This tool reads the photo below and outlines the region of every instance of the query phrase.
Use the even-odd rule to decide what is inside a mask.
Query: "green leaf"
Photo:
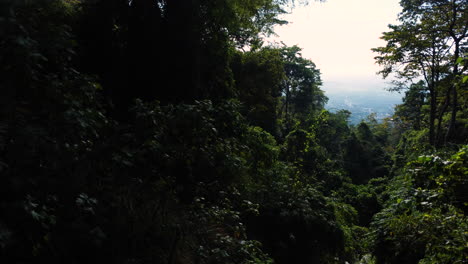
[[[466,83],[468,80],[468,76],[464,76],[462,80],[462,83]]]

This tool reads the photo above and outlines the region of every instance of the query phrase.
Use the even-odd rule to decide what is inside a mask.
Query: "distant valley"
[[[376,113],[378,121],[380,121],[387,117],[389,117],[393,114],[395,105],[402,103],[402,95],[397,93],[392,93],[385,91],[380,90],[376,91],[355,91],[325,92],[329,100],[325,107],[329,110],[333,112],[343,109],[350,111],[352,114],[349,120],[351,124],[357,124],[372,113]]]

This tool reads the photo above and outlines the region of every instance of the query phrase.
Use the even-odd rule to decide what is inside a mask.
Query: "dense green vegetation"
[[[262,37],[271,33],[274,25],[287,23],[278,18],[290,2],[283,0],[197,0],[193,1],[143,0],[1,0],[0,5],[0,190],[0,263],[168,263],[468,263],[468,108],[467,43],[468,13],[466,0],[402,0],[401,25],[390,27],[390,32],[383,34],[388,46],[375,49],[385,77],[395,72],[400,78],[396,89],[407,88],[404,102],[396,108],[394,117],[378,124],[373,114],[354,127],[347,123],[350,112],[343,110],[333,113],[323,109],[327,99],[321,88],[320,72],[314,62],[302,57],[300,47],[264,45]]]

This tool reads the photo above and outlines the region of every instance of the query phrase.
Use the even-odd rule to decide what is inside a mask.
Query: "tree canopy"
[[[264,44],[262,37],[273,33],[273,26],[287,23],[281,19],[290,1],[282,0],[158,1],[142,0],[5,0],[0,2],[0,85],[2,91],[0,111],[0,263],[137,263],[186,264],[241,263],[245,264],[298,263],[465,263],[467,255],[467,114],[466,1],[402,1],[401,24],[393,26],[383,35],[388,45],[376,49],[378,63],[384,64],[383,75],[395,73],[409,84],[402,104],[396,107],[395,115],[379,123],[373,114],[355,126],[348,123],[351,113],[345,110],[331,111],[324,108],[328,99],[322,88],[320,66],[302,55],[300,46]]]

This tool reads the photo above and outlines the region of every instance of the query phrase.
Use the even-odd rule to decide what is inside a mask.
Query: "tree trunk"
[[[435,57],[436,55],[435,40],[433,40],[432,47],[432,56],[431,60],[432,60],[430,76],[430,82],[429,86],[430,96],[430,114],[429,135],[429,141],[430,145],[435,146],[435,121],[436,117],[437,99],[436,85],[435,81],[436,75],[435,77],[436,68]]]
[[[435,144],[435,127],[436,107],[436,97],[437,99],[435,88],[433,82],[429,90],[430,92],[430,113],[429,132],[429,142],[433,147]]]
[[[451,118],[447,132],[445,138],[445,143],[448,143],[453,137],[453,135],[452,135],[456,125],[456,117],[458,105],[457,90],[457,85],[456,85],[458,74],[459,76],[459,69],[457,61],[459,57],[460,49],[460,39],[455,38],[455,47],[454,58],[453,75],[453,79],[451,87],[452,93],[452,107]]]
[[[439,146],[442,144],[442,124],[441,120],[443,119],[443,116],[445,113],[446,112],[451,100],[450,96],[451,92],[451,89],[447,89],[446,99],[445,100],[444,104],[441,109],[438,116],[439,123],[438,121],[437,128],[435,142],[436,145]]]

